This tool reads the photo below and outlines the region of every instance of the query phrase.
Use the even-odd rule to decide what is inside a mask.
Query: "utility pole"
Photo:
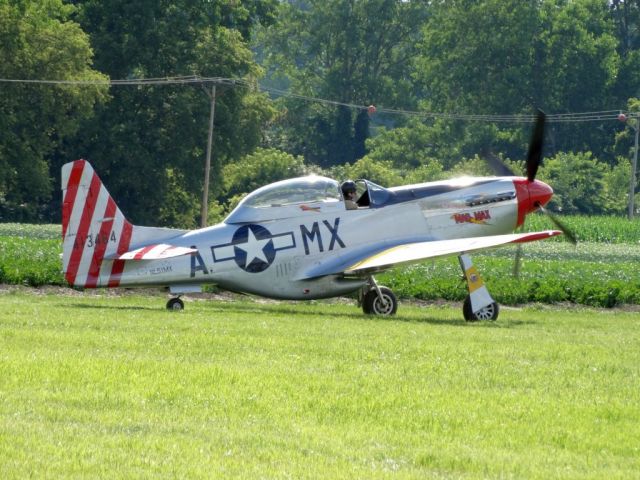
[[[634,153],[632,163],[629,192],[628,219],[633,221],[635,210],[635,198],[636,178],[638,154],[640,126],[638,123],[640,118],[640,114],[635,114],[630,116],[631,122],[626,123],[635,130]],[[619,113],[618,118],[621,122],[627,122],[630,118],[623,113]]]
[[[633,127],[635,131],[635,142],[634,155],[632,163],[630,186],[629,201],[629,205],[628,216],[629,220],[633,220],[634,214],[635,186],[636,188],[636,176],[638,153],[638,149],[639,135],[640,129],[638,123],[638,115],[635,118],[635,123]]]
[[[207,226],[208,208],[208,202],[209,184],[212,152],[213,136],[215,112],[216,92],[216,84],[214,83],[211,87],[211,91],[203,87],[210,99],[210,112],[208,136],[205,164],[204,180],[201,211],[201,218],[200,227],[203,228]]]

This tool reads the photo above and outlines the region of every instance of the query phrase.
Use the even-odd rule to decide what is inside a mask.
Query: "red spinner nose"
[[[540,205],[545,206],[553,196],[553,191],[551,187],[545,183],[537,180],[529,181],[525,178],[519,178],[513,180],[516,191],[518,206],[518,213],[517,226],[522,225],[526,215],[535,211]]]

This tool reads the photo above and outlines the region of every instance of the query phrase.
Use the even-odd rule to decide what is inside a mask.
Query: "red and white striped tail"
[[[124,266],[124,260],[105,260],[105,257],[116,257],[128,251],[134,227],[126,219],[89,163],[83,159],[63,165],[61,175],[63,196],[62,215],[63,259],[63,271],[69,284],[79,287],[90,288],[101,286],[116,287],[120,284],[120,280]]]

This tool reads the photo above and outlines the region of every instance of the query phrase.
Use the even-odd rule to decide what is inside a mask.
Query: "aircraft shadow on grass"
[[[449,325],[458,327],[491,328],[507,329],[517,327],[534,324],[534,321],[526,320],[510,320],[506,322],[465,322],[463,323],[456,319],[444,319],[435,315],[430,315],[417,318],[400,315],[390,316],[383,316],[372,315],[364,317],[364,321],[371,321],[417,323],[423,323],[435,325]],[[363,320],[363,316],[359,314],[310,311],[306,311],[298,309],[294,306],[288,306],[284,305],[275,307],[268,307],[263,309],[261,305],[256,305],[255,307],[245,306],[230,303],[225,305],[226,308],[220,308],[220,311],[225,311],[243,313],[272,313],[306,317],[315,316],[321,316],[335,318],[343,318],[347,320]]]
[[[81,309],[96,310],[108,310],[131,311],[157,311],[158,309],[151,306],[129,306],[103,305],[105,304],[96,305],[76,303],[70,305],[65,303],[63,307],[67,308],[69,307]]]
[[[229,302],[222,302],[216,305],[215,311],[219,312],[255,314],[273,314],[304,317],[324,317],[339,318],[347,320],[363,320],[362,315],[354,313],[341,313],[322,311],[306,311],[295,306],[281,305],[276,306],[256,304],[255,306],[241,305]],[[456,319],[444,319],[436,315],[419,318],[408,317],[401,315],[382,317],[373,315],[365,317],[365,321],[377,321],[428,324],[440,326],[445,325],[467,328],[489,328],[508,329],[536,323],[528,320],[510,320],[506,322],[468,322],[462,323]],[[156,306],[136,306],[98,305],[77,303],[70,306],[81,309],[96,310],[139,311],[158,311]]]

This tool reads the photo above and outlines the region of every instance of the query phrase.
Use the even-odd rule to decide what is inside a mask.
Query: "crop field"
[[[576,217],[562,218],[575,231],[579,239],[578,246],[572,246],[560,237],[541,242],[528,244],[523,247],[523,261],[518,280],[512,276],[516,247],[507,247],[477,254],[473,257],[493,296],[500,304],[516,305],[534,302],[551,303],[568,302],[597,307],[611,307],[629,304],[638,305],[640,301],[640,219],[630,222],[624,218],[604,217]],[[0,283],[33,286],[65,284],[61,271],[60,225],[34,225],[0,224]],[[399,297],[433,301],[438,299],[461,301],[467,294],[456,257],[452,257],[396,269],[379,277],[380,281],[393,289]],[[536,230],[553,228],[548,219],[539,214],[528,218],[527,230]]]
[[[576,234],[580,242],[615,243],[626,243],[636,245],[640,245],[640,219],[636,217],[632,222],[626,218],[609,216],[594,216],[574,215],[572,216],[561,216],[560,219],[568,228]],[[529,215],[526,221],[526,231],[535,231],[547,229],[556,229],[552,222],[545,215]],[[564,241],[563,237],[556,237],[550,241]]]
[[[640,246],[625,244],[582,243],[575,247],[565,242],[550,242],[531,243],[523,246],[523,258],[519,278],[514,279],[513,270],[516,247],[510,246],[487,253],[473,255],[474,262],[483,276],[492,295],[499,303],[510,305],[534,302],[550,303],[569,302],[600,307],[612,307],[623,304],[640,304]],[[462,300],[466,294],[466,286],[462,279],[458,263],[455,258],[446,258],[402,268],[379,276],[379,280],[404,297],[428,300]]]
[[[166,312],[162,295],[81,293],[62,288],[52,292],[6,286],[0,293],[0,475],[3,479],[96,477],[223,478],[634,478],[640,470],[640,325],[638,313],[578,308],[567,310],[542,306],[504,309],[498,322],[464,323],[458,307],[405,305],[392,320],[363,316],[355,306],[336,302],[289,303],[260,302],[240,297],[224,297],[208,301],[189,299],[185,312]]]

